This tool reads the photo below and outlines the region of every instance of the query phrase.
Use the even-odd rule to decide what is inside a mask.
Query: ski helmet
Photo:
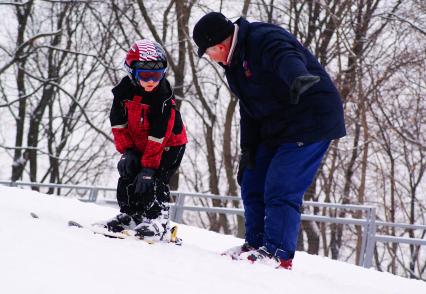
[[[134,74],[134,70],[141,69],[154,70],[163,69],[167,72],[167,61],[166,54],[164,50],[161,45],[156,42],[151,41],[146,39],[142,39],[135,42],[131,47],[127,53],[124,64],[125,69],[132,81],[138,85],[139,84]]]

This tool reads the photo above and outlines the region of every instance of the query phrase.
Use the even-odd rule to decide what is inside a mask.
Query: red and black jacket
[[[142,155],[141,160],[141,167],[157,169],[159,166],[163,152],[166,147],[183,145],[187,143],[186,131],[180,113],[176,108],[173,92],[168,81],[164,78],[153,92],[146,92],[140,87],[136,86],[131,82],[129,77],[126,77],[112,90],[114,97],[113,103],[110,114],[110,120],[116,149],[121,153],[130,148],[140,151]]]

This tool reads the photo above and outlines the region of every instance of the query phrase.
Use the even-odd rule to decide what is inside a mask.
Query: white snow
[[[332,294],[405,293],[415,294],[426,293],[426,282],[411,280],[389,274],[367,269],[317,256],[312,256],[302,252],[297,252],[292,271],[272,268],[266,265],[254,265],[244,261],[234,261],[219,254],[224,250],[242,243],[241,239],[223,235],[184,225],[179,225],[179,235],[184,241],[183,247],[166,244],[150,245],[140,241],[111,239],[80,229],[67,226],[67,220],[73,220],[87,224],[112,217],[118,212],[116,209],[82,202],[20,189],[0,186],[0,293],[66,294],[151,293],[195,293],[199,294],[252,293],[298,293]],[[30,216],[31,211],[35,213],[41,218],[35,219]]]

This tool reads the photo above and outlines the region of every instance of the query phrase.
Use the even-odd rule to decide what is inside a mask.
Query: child
[[[117,167],[120,175],[117,187],[117,198],[121,213],[104,224],[107,229],[114,232],[118,232],[124,229],[133,229],[141,236],[161,240],[169,231],[169,203],[170,199],[169,182],[171,177],[178,168],[182,159],[187,141],[186,131],[179,112],[176,108],[173,92],[169,83],[165,77],[167,70],[167,61],[164,49],[157,43],[145,39],[134,42],[127,54],[124,65],[128,74],[112,91],[114,96],[113,104],[110,114],[110,120],[116,148],[122,155]]]

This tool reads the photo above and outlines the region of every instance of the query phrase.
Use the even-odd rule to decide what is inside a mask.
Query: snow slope
[[[411,280],[363,268],[317,256],[312,256],[302,252],[297,253],[292,271],[274,269],[265,265],[253,265],[244,261],[233,261],[218,254],[223,250],[242,243],[241,239],[223,235],[184,225],[179,225],[179,234],[184,240],[184,246],[164,244],[150,245],[140,241],[111,239],[90,233],[82,229],[67,227],[66,222],[71,219],[84,223],[90,223],[111,217],[117,213],[116,209],[59,197],[50,196],[31,191],[0,186],[0,293],[80,294],[139,293],[195,293],[199,294],[212,293],[298,293],[333,294],[404,293],[417,294],[426,293],[426,282]],[[35,220],[30,216],[30,212],[36,213],[41,217]]]

